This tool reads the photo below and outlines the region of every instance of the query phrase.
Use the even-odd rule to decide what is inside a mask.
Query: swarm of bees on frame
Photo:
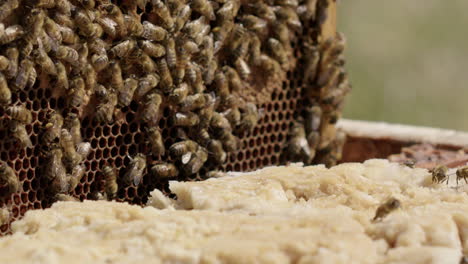
[[[252,133],[266,113],[255,94],[272,93],[268,88],[283,89],[281,84],[288,79],[287,74],[296,72],[300,80],[301,100],[289,120],[296,120],[286,127],[287,134],[281,146],[283,161],[301,161],[306,164],[317,163],[334,164],[339,160],[345,139],[344,133],[336,130],[335,125],[340,116],[344,98],[351,88],[345,71],[343,53],[346,38],[341,34],[319,42],[318,33],[327,19],[327,8],[332,0],[122,0],[7,0],[0,3],[0,132],[11,140],[20,155],[36,155],[41,158],[34,168],[35,177],[40,177],[40,186],[47,189],[46,196],[56,200],[74,200],[73,191],[86,178],[91,166],[100,176],[93,175],[99,183],[82,192],[94,194],[85,198],[119,199],[118,191],[129,186],[139,187],[148,179],[189,179],[205,168],[206,177],[222,174],[219,168],[230,161],[230,154],[246,147],[240,138]],[[140,133],[131,140],[146,143],[148,148],[134,148],[126,153],[118,153],[125,157],[123,162],[106,159],[104,154],[98,157],[96,146],[84,133],[92,126],[126,124],[137,121]],[[33,186],[23,186],[18,165],[8,156],[1,155],[0,168],[0,194],[7,197]],[[25,103],[26,92],[37,92],[45,87],[47,100],[55,102],[38,105]],[[163,114],[166,126],[171,128],[170,135],[164,134],[159,123]],[[129,108],[134,112],[130,121],[126,114]],[[111,143],[118,147],[121,142],[117,140]]]

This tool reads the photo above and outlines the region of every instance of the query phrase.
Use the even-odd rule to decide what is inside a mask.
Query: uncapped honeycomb
[[[29,209],[47,208],[54,202],[69,196],[81,199],[112,199],[138,204],[146,203],[149,192],[156,188],[167,191],[168,180],[202,180],[217,171],[248,171],[292,161],[333,165],[340,159],[345,136],[334,127],[339,118],[344,97],[350,89],[344,65],[343,51],[345,40],[341,33],[326,39],[321,33],[327,21],[332,0],[190,0],[139,0],[135,1],[83,0],[5,0],[0,7],[0,196],[0,206],[8,217],[0,227],[0,234],[9,233],[10,222],[21,217]],[[161,146],[149,139],[150,130],[160,135]],[[173,169],[167,176],[155,171],[155,166]],[[206,131],[207,139],[199,135]],[[82,149],[90,146],[89,153]],[[193,142],[189,146],[182,142]]]

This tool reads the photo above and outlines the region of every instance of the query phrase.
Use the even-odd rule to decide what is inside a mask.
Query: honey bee
[[[92,147],[90,143],[88,142],[81,142],[77,144],[76,149],[77,153],[84,159],[86,159],[89,154],[90,154]]]
[[[19,52],[17,48],[15,47],[8,47],[10,48],[6,48],[5,54],[9,61],[8,66],[8,67],[5,72],[5,74],[8,79],[12,78],[17,75],[18,69],[18,64]]]
[[[246,103],[244,112],[241,117],[241,122],[240,127],[241,131],[246,131],[250,132],[257,124],[262,115],[262,111],[258,110],[255,104],[251,103]]]
[[[210,124],[212,128],[220,130],[223,130],[232,131],[232,128],[229,121],[221,114],[217,112],[215,112],[212,117],[211,120]]]
[[[268,22],[256,16],[252,15],[244,15],[241,17],[241,21],[244,27],[249,30],[256,33],[261,34],[266,30],[268,24],[266,23]]]
[[[114,61],[113,60],[110,64],[111,79],[110,83],[113,88],[118,91],[120,91],[123,89],[124,85],[124,83],[122,75],[122,70],[118,62]]]
[[[11,106],[7,108],[6,112],[11,118],[20,122],[24,124],[30,124],[32,121],[32,115],[30,111],[25,107],[21,105],[17,105],[19,106]]]
[[[77,153],[75,147],[71,133],[66,129],[62,129],[61,131],[60,142],[63,149],[63,154],[64,160],[67,165],[69,165],[68,167],[72,168],[74,167],[82,161],[82,157]]]
[[[304,52],[306,60],[305,63],[305,72],[304,81],[307,83],[313,83],[317,75],[319,66],[320,56],[319,50],[314,46],[307,44],[305,45],[304,46]]]
[[[184,29],[183,27],[182,32],[195,41],[196,43],[200,44],[197,40],[204,36],[202,33],[203,30],[204,32],[205,26],[209,26],[208,23],[207,18],[203,16],[200,16],[200,18],[191,21],[185,24]]]
[[[268,5],[265,3],[261,1],[259,1],[252,4],[252,9],[253,13],[257,15],[257,16],[270,22],[272,22],[276,20],[276,16],[273,9]]]
[[[194,174],[198,172],[201,168],[208,158],[208,154],[206,150],[202,147],[198,147],[197,151],[192,155],[191,154],[191,158],[183,167],[184,171],[189,174]]]
[[[160,80],[160,78],[158,74],[154,73],[151,73],[141,78],[138,84],[138,87],[135,93],[135,97],[138,98],[136,99],[141,98],[145,95],[151,90],[157,86]]]
[[[117,26],[117,30],[121,36],[125,36],[127,33],[127,28],[125,24],[125,19],[122,12],[118,6],[110,3],[107,3],[100,6],[101,9],[105,10],[106,13],[112,17],[113,21],[115,21],[115,22]]]
[[[56,24],[54,20],[53,20],[47,16],[45,16],[44,21],[44,28],[47,34],[53,39],[58,42],[62,42],[62,32],[61,34],[60,26]]]
[[[166,55],[166,51],[165,47],[161,45],[148,40],[143,40],[139,42],[139,45],[144,52],[150,56],[156,58],[162,57],[162,56]]]
[[[160,132],[156,127],[151,127],[146,129],[147,136],[151,146],[151,153],[154,155],[164,155],[165,151],[165,148],[161,133]]]
[[[71,3],[67,0],[56,0],[55,3],[56,1],[55,9],[59,12],[65,15],[67,15],[71,16]]]
[[[138,86],[138,81],[134,78],[130,77],[125,80],[123,89],[119,92],[118,101],[118,105],[119,107],[123,107],[128,106],[133,98],[134,93]]]
[[[254,64],[263,69],[267,75],[268,74],[269,76],[276,77],[281,76],[281,71],[282,73],[281,67],[277,61],[264,54],[262,54],[258,59],[258,60],[254,62]]]
[[[317,149],[319,145],[320,141],[320,135],[319,131],[311,131],[307,136],[307,141],[311,150],[311,154],[312,152],[312,151]],[[313,156],[312,154],[311,156]]]
[[[75,28],[75,24],[74,19],[71,18],[71,9],[69,15],[63,13],[57,12],[55,13],[53,18],[55,22],[62,26],[70,28]]]
[[[231,21],[224,21],[221,25],[216,27],[212,29],[213,34],[214,44],[214,49],[213,51],[216,55],[225,44],[225,41],[235,24]]]
[[[243,58],[239,58],[234,62],[235,67],[239,74],[242,79],[247,80],[249,77],[251,73],[250,67],[248,65]]]
[[[184,112],[188,111],[192,111],[196,109],[198,109],[204,106],[206,102],[210,100],[209,97],[211,96],[208,94],[195,94],[193,95],[187,96],[180,104],[180,110]]]
[[[144,109],[142,113],[142,120],[146,122],[151,124],[155,123],[159,115],[159,109],[161,105],[162,101],[162,96],[157,93],[152,93],[148,95],[144,104]]]
[[[46,53],[50,53],[51,51],[55,51],[54,52],[58,49],[59,43],[59,42],[53,39],[44,31],[43,30],[40,34],[38,39],[37,40],[38,47],[39,49],[43,49]],[[59,34],[61,35],[60,31]]]
[[[85,36],[88,37],[97,37],[98,33],[99,33],[96,27],[97,24],[93,24],[91,19],[86,11],[82,9],[74,8],[76,9],[72,9],[72,17],[73,17],[77,27],[80,29],[80,33]]]
[[[53,112],[49,114],[49,117],[47,122],[44,127],[45,129],[42,138],[43,139],[45,144],[47,145],[54,142],[58,143],[59,139],[60,139],[60,135],[63,124],[63,117],[58,113],[54,111]]]
[[[138,37],[142,35],[144,30],[143,26],[139,20],[138,21],[137,17],[130,15],[124,15],[125,24],[127,25],[127,31],[130,36],[134,36]]]
[[[174,24],[174,31],[177,32],[183,28],[189,19],[191,15],[191,9],[189,5],[184,5],[184,7],[180,9],[176,17],[176,20]]]
[[[397,209],[400,208],[401,204],[401,203],[398,199],[391,197],[393,198],[388,199],[385,203],[381,205],[377,208],[375,216],[373,219],[373,221],[375,221],[383,218],[387,216],[388,214]]]
[[[69,187],[68,191],[71,192],[76,188],[81,179],[84,175],[86,171],[86,169],[85,165],[77,165],[73,167],[71,175],[70,174],[67,178],[68,182],[68,187]]]
[[[117,94],[112,90],[111,92],[107,93],[107,95],[105,101],[97,106],[96,113],[96,120],[101,123],[111,123],[113,120],[114,111],[118,101]]]
[[[199,110],[199,127],[202,128],[206,128],[210,126],[211,122],[215,112],[214,110],[215,104],[215,100],[212,100],[206,104],[205,107]]]
[[[275,14],[278,20],[286,22],[288,26],[297,31],[301,31],[302,25],[298,16],[295,10],[295,8],[287,6],[278,6],[276,7],[275,8]]]
[[[19,7],[19,0],[7,0],[9,1],[4,1],[2,5],[0,7],[0,22],[4,20],[10,15],[14,12],[13,11]]]
[[[3,56],[0,55],[0,71],[3,71],[7,69],[9,65],[9,61],[7,57]]]
[[[106,35],[107,34],[110,38],[114,39],[117,35],[117,24],[115,21],[108,17],[100,17],[96,19],[96,21],[102,28]]]
[[[8,27],[4,30],[3,34],[0,35],[0,45],[8,44],[9,43],[19,38],[24,35],[24,31],[22,27],[19,25],[13,25]]]
[[[56,76],[57,74],[57,70],[53,61],[52,60],[43,49],[38,49],[33,52],[33,56],[37,64],[41,66],[42,71],[50,75]]]
[[[457,178],[456,177],[457,184],[458,186],[458,182],[462,179],[466,182],[464,183],[468,183],[467,179],[468,177],[468,166],[464,166],[464,167],[459,168],[456,170],[456,174]]]
[[[162,179],[165,178],[172,178],[176,177],[179,173],[179,172],[175,165],[171,163],[160,163],[152,166],[151,169],[152,174],[158,178]]]
[[[221,21],[225,21],[232,20],[237,14],[240,7],[239,3],[235,1],[226,1],[221,8],[220,8],[216,11],[217,15],[221,20]]]
[[[3,184],[1,185],[6,184],[8,187],[8,193],[5,195],[9,195],[16,192],[20,189],[20,182],[12,168],[5,162],[4,161],[0,161],[0,182]]]
[[[200,65],[205,66],[209,65],[209,62],[213,60],[214,55],[213,48],[214,50],[213,39],[211,36],[206,36],[202,38],[202,41],[200,47],[200,51],[198,55],[197,56],[197,61]]]
[[[210,20],[215,20],[215,18],[216,18],[213,10],[213,6],[211,4],[208,0],[195,0],[191,2],[191,7],[197,12],[204,16]]]
[[[179,49],[181,49],[187,53],[187,54],[191,55],[199,52],[199,45],[189,38],[185,37],[178,39],[178,43]]]
[[[54,198],[56,201],[71,202],[76,202],[80,201],[80,200],[70,195],[62,193],[57,193],[54,197]]]
[[[187,98],[189,91],[189,86],[185,83],[181,83],[171,92],[168,99],[177,104],[178,104],[182,102]]]
[[[179,126],[192,127],[198,125],[200,121],[200,118],[195,113],[191,112],[182,113],[178,112],[171,118],[173,126]]]
[[[348,77],[346,73],[340,73],[339,77],[338,78],[338,85],[335,89],[330,89],[327,93],[323,95],[322,103],[325,105],[334,106],[338,105],[343,101],[344,97],[352,88],[349,82]]]
[[[230,90],[239,92],[240,91],[243,89],[243,84],[236,70],[231,67],[227,66],[225,66],[224,65],[223,70],[228,81]]]
[[[146,157],[143,153],[138,153],[133,159],[132,157],[129,165],[130,167],[129,169],[125,175],[125,182],[128,184],[132,183],[136,186],[138,186],[141,182],[143,177],[143,173],[146,167]]]
[[[142,23],[143,27],[143,32],[142,37],[148,40],[155,41],[161,41],[165,39],[168,33],[167,32],[164,28],[155,25],[148,21],[145,21]]]
[[[278,60],[279,63],[285,67],[287,67],[286,66],[288,62],[288,57],[283,45],[276,39],[272,38],[269,38],[267,44],[271,53],[276,60]]]
[[[153,12],[155,12],[162,21],[162,24],[163,22],[165,28],[171,32],[173,31],[174,27],[174,19],[173,19],[167,6],[160,0],[153,0],[152,2],[153,8]]]
[[[235,127],[239,125],[241,121],[241,114],[238,107],[234,107],[229,109],[228,109],[221,114],[230,122],[230,123],[232,127]]]
[[[11,216],[9,210],[6,208],[1,208],[0,211],[0,226],[4,225],[9,223]]]
[[[47,160],[43,169],[43,173],[48,180],[53,181],[57,178],[59,179],[53,184],[57,187],[53,189],[63,189],[64,192],[67,186],[66,176],[66,170],[64,166],[62,161],[63,153],[60,147],[56,146],[52,146],[52,148],[48,154]]]
[[[9,89],[7,81],[5,77],[6,76],[1,73],[0,74],[0,104],[1,106],[5,106],[11,104],[11,96],[12,98],[11,90]]]
[[[69,89],[69,85],[66,68],[65,67],[62,62],[59,61],[55,63],[55,67],[57,70],[56,83],[55,83],[57,87],[62,88]]]
[[[305,127],[307,133],[309,133],[313,131],[317,131],[320,127],[321,120],[322,114],[322,109],[318,106],[317,105],[306,108]]]
[[[231,133],[231,131],[227,130],[221,130],[219,133],[219,138],[221,141],[223,145],[223,147],[226,151],[231,152],[236,151],[240,146],[240,140]]]
[[[311,162],[312,156],[311,150],[307,141],[304,127],[301,122],[296,122],[291,129],[290,133],[290,137],[287,148],[287,152],[291,159],[295,161],[302,161],[306,164],[309,164]]]
[[[77,114],[73,113],[69,113],[65,120],[64,127],[65,128],[69,130],[72,136],[74,144],[78,144],[82,142],[81,127],[81,123],[79,119]]]
[[[93,54],[91,57],[91,63],[96,71],[100,71],[107,67],[108,63],[109,65],[109,60],[107,55],[104,53],[100,54]]]
[[[182,157],[183,160],[187,155],[190,159],[191,154],[196,151],[199,146],[195,141],[191,140],[185,140],[173,144],[169,149],[169,153],[170,153],[172,157],[177,158]]]
[[[205,85],[209,85],[213,82],[217,68],[218,68],[218,64],[216,60],[211,60],[208,65],[207,67],[209,67],[204,71],[203,76],[203,81]],[[200,87],[196,85],[194,90],[199,93],[203,92],[203,91],[205,87],[206,86],[202,85]],[[198,89],[196,88],[199,87]]]
[[[21,61],[19,69],[14,82],[13,83],[12,87],[16,90],[22,90],[26,87],[31,70],[33,67],[33,62],[30,60],[26,58]]]
[[[160,75],[161,78],[160,83],[161,88],[164,92],[168,92],[172,89],[173,83],[173,79],[168,67],[168,65],[165,58],[160,58],[157,62],[158,71]]]
[[[32,68],[31,69],[30,74],[29,74],[27,83],[27,87],[33,87],[36,81],[37,75],[37,73],[34,67]]]
[[[58,59],[61,60],[65,61],[69,63],[73,64],[77,62],[79,58],[79,56],[78,52],[74,49],[70,47],[66,46],[60,46],[55,54]]]
[[[146,53],[142,53],[140,57],[139,58],[139,63],[143,71],[147,73],[151,73],[156,71],[157,66],[153,60]]]
[[[84,105],[87,100],[86,96],[85,84],[83,78],[79,77],[77,77],[72,80],[70,84],[71,88],[69,94],[70,94],[69,101],[69,106],[72,107],[76,108],[81,106]]]
[[[118,57],[120,58],[127,57],[132,49],[136,46],[136,42],[133,40],[125,40],[114,46],[110,49],[109,54],[112,57]]]
[[[223,148],[223,145],[221,141],[217,140],[210,140],[207,146],[207,149],[210,154],[212,154],[213,159],[217,162],[217,163],[222,164],[226,161],[227,157],[227,155]]]
[[[183,80],[185,76],[185,72],[187,64],[189,60],[189,55],[183,48],[179,48],[178,57],[175,69],[174,76],[174,80],[176,84],[180,84]]]
[[[445,181],[446,181],[448,185],[449,178],[448,174],[447,176],[448,169],[446,166],[442,165],[437,165],[436,167],[429,171],[432,173],[432,182],[437,183],[442,183]]]
[[[103,166],[103,174],[105,182],[104,189],[107,199],[111,200],[115,198],[118,190],[117,177],[115,170],[115,169],[108,165]]]
[[[214,81],[216,89],[217,95],[222,96],[227,96],[229,93],[229,84],[224,73],[222,71],[218,71],[215,75],[214,77]]]
[[[297,8],[297,12],[299,16],[303,21],[314,20],[315,18],[317,2],[317,0],[307,0],[303,2],[303,4],[298,6]]]

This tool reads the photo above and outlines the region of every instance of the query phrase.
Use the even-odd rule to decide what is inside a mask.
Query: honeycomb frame
[[[313,89],[319,90],[316,85],[303,82],[304,47],[301,45],[306,37],[312,37],[317,46],[326,40],[335,37],[336,17],[335,0],[317,0],[317,9],[326,2],[326,15],[321,23],[314,19],[303,25],[303,31],[292,39],[293,56],[294,66],[287,71],[280,85],[266,89],[267,99],[256,106],[265,112],[251,132],[236,133],[240,140],[240,146],[238,150],[228,153],[225,164],[216,164],[209,159],[197,174],[189,175],[182,175],[169,179],[156,179],[150,176],[147,168],[144,173],[143,182],[138,186],[123,186],[121,180],[133,156],[139,153],[148,153],[150,146],[144,138],[144,125],[139,118],[142,106],[135,100],[121,109],[121,114],[110,124],[99,123],[93,117],[93,112],[88,110],[81,117],[81,132],[84,142],[91,142],[92,150],[83,162],[86,171],[77,187],[68,194],[81,200],[88,199],[97,199],[97,195],[104,190],[104,177],[101,171],[103,166],[108,164],[114,167],[118,173],[119,187],[116,200],[137,204],[146,204],[149,192],[156,188],[168,192],[168,180],[202,180],[206,178],[206,173],[213,170],[230,171],[251,171],[267,166],[283,164],[289,160],[285,155],[285,149],[290,138],[290,130],[294,123],[304,113],[304,107],[312,104],[308,90]],[[21,148],[17,141],[12,138],[5,127],[0,127],[0,160],[5,161],[14,171],[20,182],[20,191],[8,196],[8,184],[0,185],[0,208],[5,207],[11,212],[10,222],[0,226],[0,235],[9,234],[11,226],[11,222],[22,217],[28,210],[49,208],[54,201],[54,194],[49,191],[50,182],[41,172],[41,165],[46,162],[40,146],[42,130],[48,113],[53,110],[61,110],[64,117],[67,112],[67,95],[55,90],[43,72],[39,75],[35,84],[12,94],[12,105],[22,105],[31,111],[33,121],[25,126],[34,148]],[[159,117],[156,123],[163,137],[166,150],[174,143],[178,141],[178,129],[171,126],[170,119],[178,110],[163,101]],[[161,156],[148,156],[148,165],[160,161],[175,162],[168,154]],[[11,120],[5,107],[0,107],[0,115],[2,124]],[[327,130],[327,126],[335,127],[333,123],[321,127],[321,132]],[[314,163],[320,162],[319,152]],[[91,98],[90,105],[96,104]]]

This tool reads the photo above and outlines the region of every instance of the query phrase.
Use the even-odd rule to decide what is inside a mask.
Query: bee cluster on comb
[[[112,199],[138,204],[146,203],[149,191],[155,188],[165,190],[169,179],[186,180],[201,180],[220,171],[249,171],[266,166],[292,161],[333,165],[340,157],[345,135],[335,128],[346,95],[350,89],[344,65],[343,51],[346,39],[340,34],[321,40],[321,29],[328,19],[329,7],[336,4],[333,0],[123,0],[5,0],[0,7],[0,162],[0,207],[8,211],[9,219],[0,225],[0,233],[8,233],[10,226],[9,222],[22,216],[29,209],[47,208],[56,200],[91,199]]]

